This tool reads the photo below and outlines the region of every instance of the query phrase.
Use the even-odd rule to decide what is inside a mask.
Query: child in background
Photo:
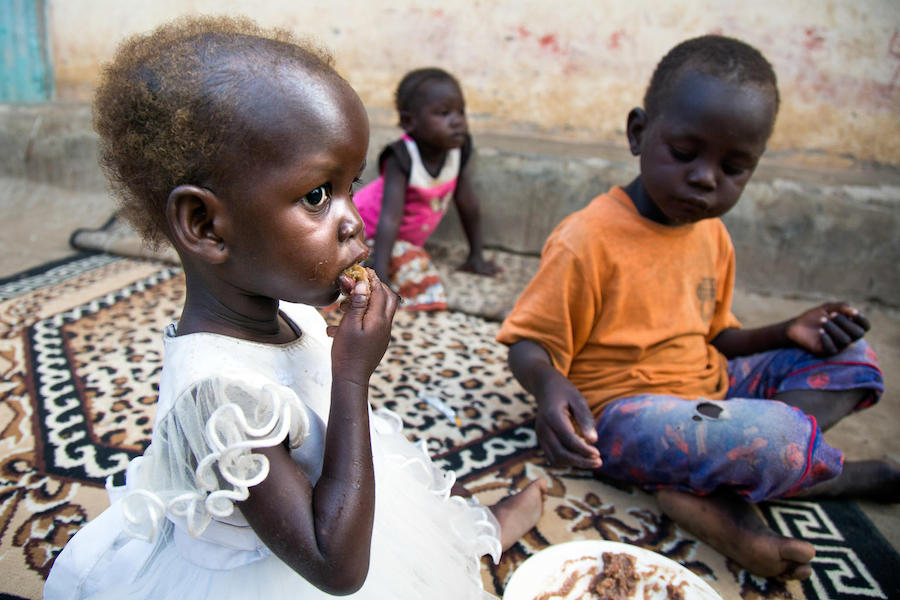
[[[456,206],[469,243],[469,256],[459,269],[485,275],[495,275],[499,268],[483,258],[479,204],[472,188],[470,159],[472,152],[472,142],[468,133],[463,94],[454,76],[438,68],[425,68],[407,72],[398,87],[395,100],[404,136],[381,151],[378,162],[380,176],[357,192],[354,199],[365,225],[368,238],[374,242],[372,265],[380,279],[391,282],[404,300],[403,307],[412,310],[439,310],[447,308],[446,296],[437,272],[423,246],[446,212],[451,196]]]
[[[677,45],[658,64],[641,107],[628,114],[627,133],[632,153],[640,156],[640,175],[624,188],[616,186],[564,221],[551,233],[543,249],[541,267],[502,326],[497,339],[511,346],[508,360],[515,377],[538,400],[536,428],[540,444],[551,462],[595,469],[599,474],[654,490],[663,511],[690,532],[758,576],[809,577],[813,545],[777,534],[766,525],[750,503],[798,495],[867,497],[893,502],[900,500],[900,470],[887,461],[843,462],[842,453],[822,440],[822,433],[846,415],[876,402],[884,388],[875,355],[861,338],[870,325],[859,311],[843,303],[826,303],[782,323],[745,331],[731,312],[735,265],[733,245],[720,217],[735,205],[760,159],[772,131],[779,101],[775,74],[761,53],[743,42],[720,36],[703,36]]]
[[[144,455],[130,462],[124,488],[109,489],[113,505],[76,534],[57,559],[45,587],[45,598],[328,598],[352,593],[354,598],[481,598],[480,556],[500,553],[536,523],[547,485],[537,481],[489,509],[466,495],[451,473],[440,471],[422,450],[402,436],[400,418],[386,411],[371,412],[367,398],[369,379],[387,348],[398,297],[371,271],[358,282],[344,271],[368,258],[362,223],[352,202],[352,188],[365,164],[369,128],[362,102],[320,52],[294,42],[285,32],[261,30],[246,20],[203,18],[179,21],[125,42],[104,72],[94,107],[104,166],[119,187],[123,210],[148,242],[171,241],[183,262],[187,291],[181,319],[166,329],[164,363],[152,440]],[[341,323],[328,328],[315,307],[333,303],[342,291],[348,294]]]

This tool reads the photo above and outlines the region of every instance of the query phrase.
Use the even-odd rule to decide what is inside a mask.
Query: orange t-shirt
[[[741,326],[730,310],[734,280],[734,252],[730,237],[719,218],[678,226],[664,226],[641,216],[622,187],[614,187],[560,223],[545,242],[538,271],[502,325],[496,340],[509,346],[522,338],[536,342],[548,352],[554,365],[582,392],[596,416],[613,399],[644,393],[659,393],[688,398],[722,399],[728,390],[727,361],[710,343],[723,329]]]

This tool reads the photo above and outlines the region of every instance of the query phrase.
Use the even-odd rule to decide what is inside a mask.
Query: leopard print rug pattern
[[[118,484],[126,463],[149,443],[162,358],[161,331],[178,316],[184,297],[183,275],[177,266],[161,262],[105,258],[97,254],[71,261],[51,276],[46,272],[0,284],[0,523],[0,593],[37,599],[53,560],[74,532],[109,505],[102,485],[111,475]],[[574,539],[605,539],[632,543],[672,558],[707,580],[725,598],[804,598],[800,584],[755,578],[688,535],[661,514],[652,497],[640,490],[612,485],[580,470],[549,467],[538,449],[533,427],[534,403],[511,376],[506,364],[506,348],[495,341],[499,322],[455,311],[397,313],[389,349],[371,381],[370,403],[395,411],[403,420],[410,439],[423,440],[438,463],[451,470],[485,504],[491,504],[542,476],[551,485],[541,522],[494,565],[485,558],[483,576],[486,588],[500,595],[512,572],[529,556],[550,545]],[[459,423],[436,410],[425,398],[436,397],[456,413]],[[323,313],[333,323],[341,316],[335,311]]]

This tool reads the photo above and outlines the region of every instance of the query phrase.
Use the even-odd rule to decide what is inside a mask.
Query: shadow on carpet
[[[120,481],[127,461],[141,452],[150,439],[162,355],[161,330],[178,316],[184,298],[183,275],[176,265],[90,253],[0,281],[0,362],[3,368],[0,410],[0,597],[40,598],[43,581],[56,555],[79,528],[109,505],[102,485],[109,475]],[[854,504],[845,502],[771,502],[759,508],[776,531],[811,541],[817,548],[813,578],[801,583],[755,577],[691,537],[661,513],[653,497],[635,488],[612,485],[583,471],[549,467],[535,445],[532,402],[508,373],[505,348],[494,341],[498,322],[454,311],[398,314],[389,349],[371,382],[371,403],[393,409],[403,418],[409,437],[424,440],[437,462],[450,469],[487,505],[519,489],[536,477],[546,477],[551,487],[541,522],[494,565],[484,561],[482,573],[486,588],[500,595],[512,572],[530,555],[552,544],[577,539],[604,539],[630,543],[662,554],[682,564],[711,584],[725,599],[890,598],[900,589],[900,558]],[[418,398],[422,392],[439,394],[457,412],[462,425],[455,425]]]

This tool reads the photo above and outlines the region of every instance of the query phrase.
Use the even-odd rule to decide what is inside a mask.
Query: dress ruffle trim
[[[242,385],[225,381],[209,381],[189,390],[181,396],[170,413],[156,426],[152,443],[138,465],[135,485],[130,472],[122,505],[126,533],[136,538],[152,542],[167,514],[184,519],[190,536],[201,537],[213,518],[224,519],[233,515],[235,502],[249,498],[249,488],[263,481],[270,471],[267,458],[251,451],[256,448],[277,446],[287,438],[292,449],[302,445],[309,433],[308,415],[301,402],[289,388],[269,384],[251,393]]]
[[[375,412],[376,417],[374,425],[385,447],[385,461],[389,467],[404,471],[423,484],[429,492],[449,507],[449,512],[454,516],[447,520],[448,531],[470,549],[470,574],[480,587],[482,586],[480,574],[480,558],[485,555],[490,555],[496,565],[502,553],[499,523],[490,510],[473,497],[467,498],[452,494],[451,490],[456,481],[456,472],[442,469],[433,463],[423,440],[411,445],[402,432],[402,419],[392,411],[382,408]],[[401,451],[404,447],[416,451],[405,453]]]

